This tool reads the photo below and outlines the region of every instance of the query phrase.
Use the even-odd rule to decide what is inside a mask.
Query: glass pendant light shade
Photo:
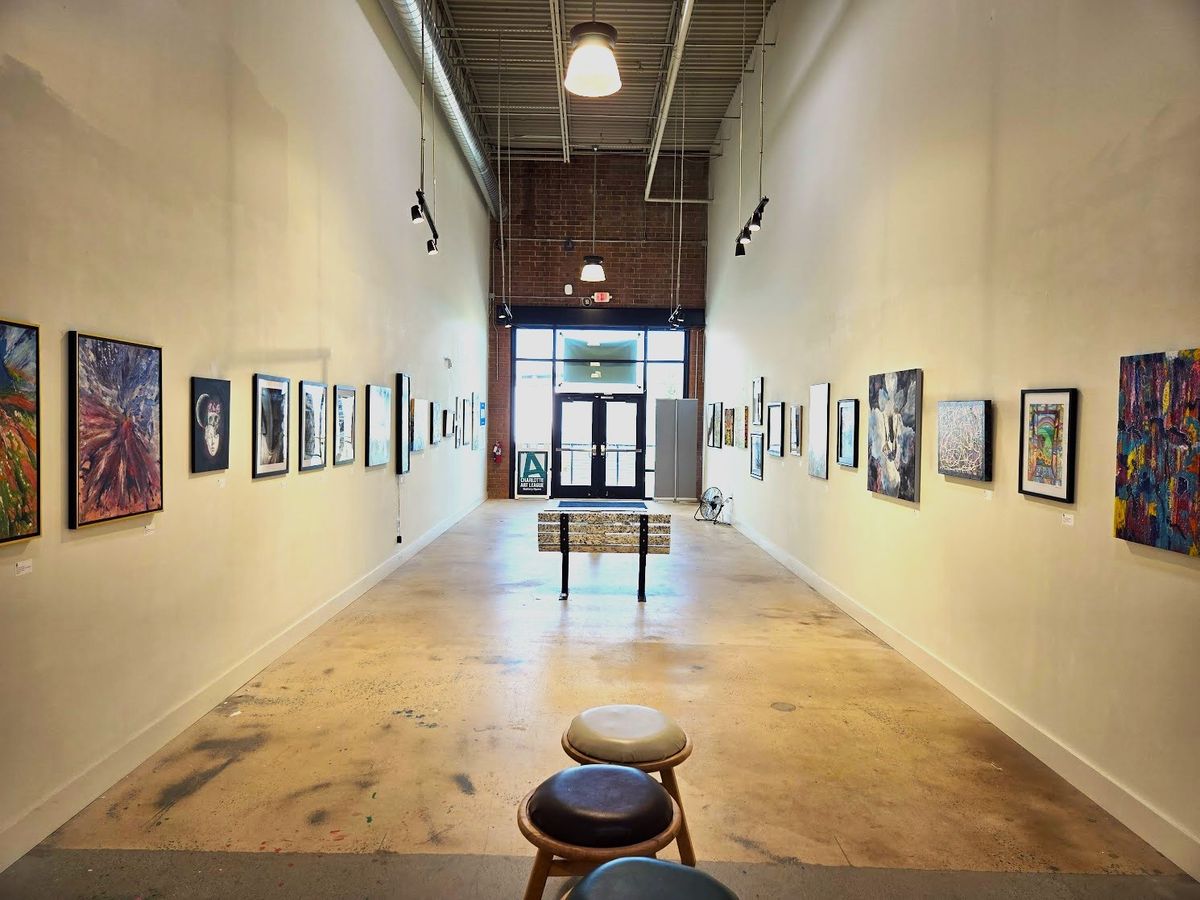
[[[598,255],[586,255],[584,258],[584,264],[580,276],[580,280],[584,282],[601,282],[605,281],[605,273],[603,267],[603,257]]]
[[[617,38],[616,29],[605,23],[592,21],[579,24],[571,29],[572,53],[564,80],[565,89],[576,95],[586,97],[602,97],[611,95],[620,90],[622,84],[613,49]]]

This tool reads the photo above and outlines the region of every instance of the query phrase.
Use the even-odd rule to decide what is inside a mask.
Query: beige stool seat
[[[634,764],[656,762],[673,756],[683,749],[688,740],[686,734],[680,726],[663,713],[653,708],[636,705],[609,705],[589,709],[575,716],[567,730],[566,738],[573,747],[590,757],[614,763]]]

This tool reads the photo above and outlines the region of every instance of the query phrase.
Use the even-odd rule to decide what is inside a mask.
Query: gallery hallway
[[[701,866],[721,876],[744,897],[823,896],[1029,896],[1200,897],[1200,888],[1140,839],[732,529],[693,523],[690,506],[675,505],[673,554],[650,559],[648,603],[635,602],[636,556],[580,556],[573,567],[573,597],[564,604],[556,599],[559,557],[535,552],[536,504],[500,500],[486,504],[212,710],[0,876],[1,897],[379,896],[400,897],[499,897],[519,894],[533,853],[515,827],[515,806],[532,785],[569,763],[558,743],[563,727],[583,707],[614,702],[646,703],[667,710],[689,730],[697,749],[678,772]]]

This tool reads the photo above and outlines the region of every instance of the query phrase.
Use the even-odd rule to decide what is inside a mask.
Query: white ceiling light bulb
[[[612,95],[621,89],[622,84],[613,49],[617,39],[617,30],[604,22],[588,21],[572,27],[570,34],[573,49],[564,81],[566,89],[576,95],[586,97],[603,97]]]
[[[605,273],[603,267],[603,257],[598,255],[586,255],[584,258],[584,264],[581,271],[580,280],[586,282],[601,282],[605,281]]]

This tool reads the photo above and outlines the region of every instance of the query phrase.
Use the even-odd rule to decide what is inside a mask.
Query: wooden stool
[[[731,890],[711,876],[699,870],[668,861],[642,858],[627,858],[613,861],[599,867],[579,882],[569,896],[571,900],[617,900],[621,898],[655,898],[659,900],[738,900]]]
[[[645,706],[625,705],[610,705],[589,709],[576,716],[565,731],[561,740],[564,751],[573,759],[585,765],[606,764],[631,767],[646,773],[658,772],[664,786],[680,809],[681,823],[678,840],[681,863],[695,867],[696,859],[674,769],[691,755],[693,745],[689,737],[677,723],[659,711]]]
[[[549,876],[585,875],[604,863],[624,857],[652,857],[677,837],[682,821],[681,810],[664,788],[648,775],[623,766],[595,765],[562,770],[525,796],[518,809],[517,823],[523,835],[538,849],[524,895],[525,900],[540,900]]]

